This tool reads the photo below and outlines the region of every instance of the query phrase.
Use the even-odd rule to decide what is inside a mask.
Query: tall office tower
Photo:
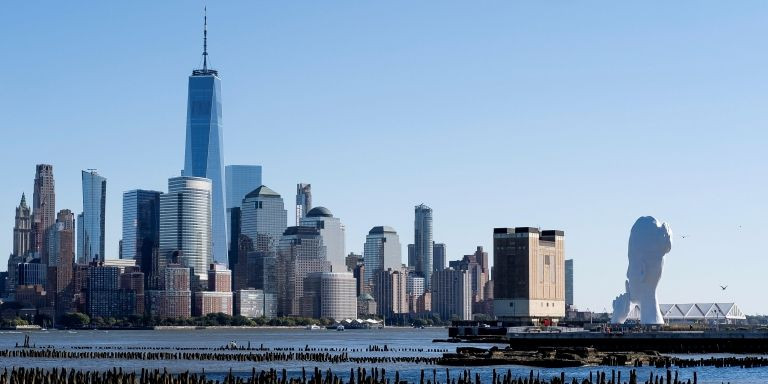
[[[13,252],[9,257],[7,269],[8,273],[6,284],[6,293],[9,294],[15,292],[18,279],[18,264],[22,263],[25,257],[29,252],[31,248],[31,239],[32,225],[30,209],[27,205],[25,196],[23,193],[19,205],[16,209],[13,232]]]
[[[241,235],[241,214],[242,212],[241,207],[235,207],[228,210],[229,220],[228,232],[229,230],[228,264],[229,268],[234,271],[239,260],[238,260],[241,243],[240,239]],[[235,281],[233,278],[233,285]],[[243,251],[247,253],[247,250]]]
[[[168,193],[160,195],[159,263],[158,269],[162,270],[166,262],[171,262],[175,254],[179,264],[193,269],[193,273],[202,281],[207,281],[207,269],[209,264],[213,262],[211,243],[211,198],[212,182],[208,179],[198,177],[182,176],[169,179]]]
[[[347,270],[345,260],[346,256],[345,247],[345,230],[339,218],[333,217],[332,213],[325,207],[315,207],[305,214],[307,215],[300,220],[300,226],[311,227],[318,229],[322,238],[323,244],[326,249],[326,257],[334,272],[343,272]]]
[[[217,71],[208,68],[207,57],[207,18],[206,16],[204,31],[203,68],[194,70],[189,77],[186,134],[185,164],[182,176],[206,178],[211,181],[211,200],[212,218],[209,222],[212,229],[212,238],[211,236],[213,260],[220,263],[227,265],[227,229],[222,158],[223,154],[222,109],[221,100],[220,79]],[[196,273],[204,273],[204,269]]]
[[[573,259],[569,259],[564,261],[565,285],[565,303],[566,309],[574,305],[573,267]]]
[[[422,204],[415,207],[415,230],[414,249],[415,271],[425,278],[426,290],[430,289],[433,260],[433,229],[432,208]]]
[[[225,181],[227,224],[227,239],[231,244],[232,234],[232,217],[231,212],[233,208],[240,208],[243,200],[246,195],[262,185],[262,167],[258,165],[227,165],[225,168]]]
[[[531,227],[519,227],[515,228],[494,228],[494,272],[493,276],[494,312],[498,319],[521,324],[541,324],[548,325],[556,322],[565,315],[564,258],[564,232],[559,230],[541,230]]]
[[[388,269],[397,270],[402,267],[401,252],[401,246],[398,235],[393,228],[386,226],[376,226],[371,229],[366,237],[366,241],[364,245],[364,253],[363,260],[365,267],[364,284],[370,284],[374,276],[380,272]]]
[[[83,228],[77,233],[78,241],[78,253],[77,258],[78,262],[83,264],[95,261],[103,261],[105,258],[105,214],[106,192],[106,178],[101,176],[94,170],[82,171],[83,210],[81,222],[78,225],[78,229]]]
[[[438,271],[442,270],[446,268],[446,245],[443,243],[433,243],[433,271]]]
[[[374,276],[373,291],[373,296],[377,304],[377,313],[382,316],[387,317],[395,316],[409,312],[407,293],[406,295],[407,274],[406,270],[402,268],[395,269],[397,270],[389,269],[380,271]]]
[[[299,226],[301,221],[312,208],[311,184],[297,183],[296,204],[296,208],[295,212],[296,220],[296,225]]]
[[[370,293],[369,284],[365,283],[365,268],[364,264],[359,264],[352,270],[353,276],[356,280],[356,291],[358,296],[364,293]]]
[[[158,253],[160,230],[160,197],[163,192],[137,189],[129,191],[123,193],[123,220],[122,227],[121,258],[135,260],[142,271],[147,284],[160,276],[157,267],[156,258]]]
[[[37,164],[34,182],[32,216],[32,226],[33,230],[31,242],[32,251],[37,253],[38,257],[47,265],[47,231],[54,225],[56,212],[55,205],[55,189],[52,165],[46,164]]]
[[[407,260],[408,264],[407,265],[410,270],[415,271],[416,265],[417,264],[415,254],[415,245],[413,244],[408,244],[407,247]]]
[[[278,316],[300,315],[300,302],[304,294],[304,280],[312,272],[330,272],[330,266],[326,258],[326,250],[319,231],[313,227],[288,227],[281,238],[278,247],[277,274]]]
[[[47,291],[49,298],[49,305],[55,309],[56,316],[60,316],[73,310],[73,298],[74,292],[72,288],[74,259],[75,255],[74,240],[75,231],[74,226],[74,215],[69,209],[65,209],[58,212],[56,223],[51,231],[51,250],[49,254],[49,263],[47,275]]]
[[[84,215],[81,211],[81,213],[77,215],[75,223],[76,225],[76,264],[88,264],[89,262],[85,260],[81,260],[81,255],[84,255],[84,242],[80,240],[80,236],[85,233],[84,224]]]
[[[472,320],[472,315],[471,280],[468,272],[464,270],[445,269],[440,271],[436,271],[432,276],[431,292],[432,296],[432,310],[440,315],[441,319],[446,320]]]
[[[241,213],[241,226],[240,231],[242,235],[246,236],[253,241],[254,251],[275,251],[278,243],[287,226],[287,212],[284,206],[283,200],[279,194],[266,186],[262,185],[246,195],[242,202]]]
[[[237,253],[233,252],[234,259],[233,261],[234,286],[236,290],[250,288],[261,289],[268,293],[276,293],[275,275],[268,272],[275,267],[278,243],[287,226],[287,212],[280,194],[263,185],[246,194],[239,209],[240,223]]]

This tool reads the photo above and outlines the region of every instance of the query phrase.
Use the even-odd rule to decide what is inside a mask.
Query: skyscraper
[[[65,266],[71,270],[71,267],[74,262],[74,256],[75,248],[74,244],[75,222],[75,217],[71,210],[67,209],[62,209],[57,215],[56,223],[51,230],[52,234],[51,239],[52,239],[51,250],[49,257],[49,266]]]
[[[288,227],[281,238],[278,248],[277,274],[278,316],[300,315],[300,301],[304,294],[304,280],[312,272],[330,272],[330,266],[327,261],[320,231],[313,227]]]
[[[416,261],[415,252],[415,245],[413,244],[408,244],[407,247],[407,265],[411,271],[415,271],[416,265],[417,265]]]
[[[72,311],[74,294],[73,287],[73,269],[75,254],[74,240],[75,242],[74,215],[69,209],[62,209],[57,215],[56,223],[52,229],[52,243],[47,276],[47,293],[49,302],[55,310],[56,317]]]
[[[296,204],[296,210],[295,214],[296,220],[295,222],[297,226],[300,225],[300,222],[312,208],[311,184],[297,183]]]
[[[471,320],[472,316],[471,279],[467,270],[444,269],[436,272],[432,276],[432,310],[440,315],[442,320]]]
[[[81,171],[82,179],[83,201],[82,224],[82,231],[77,233],[78,241],[78,262],[84,264],[93,261],[103,261],[105,258],[105,215],[106,193],[106,178],[100,176],[95,170]]]
[[[385,226],[372,227],[365,239],[363,260],[364,266],[364,285],[370,284],[375,276],[381,271],[389,269],[398,270],[402,267],[401,254],[401,246],[398,235],[392,227]]]
[[[232,218],[231,213],[232,209],[241,207],[242,202],[246,195],[257,188],[262,185],[262,167],[258,165],[227,165],[225,168],[225,181],[227,224],[227,238],[230,242],[232,238]]]
[[[430,289],[433,259],[433,230],[432,209],[424,204],[421,204],[415,207],[415,221],[414,258],[416,263],[415,267],[415,271],[425,278],[425,287],[428,291]]]
[[[55,189],[52,165],[46,164],[37,164],[34,182],[32,216],[32,232],[31,247],[33,252],[37,252],[42,261],[47,264],[47,234],[49,229],[54,225],[56,212],[55,205]]]
[[[380,271],[374,276],[373,291],[373,296],[378,306],[377,313],[382,316],[387,317],[394,316],[408,312],[408,298],[406,293],[407,277],[407,272],[402,268],[390,269]]]
[[[573,263],[573,259],[569,259],[564,261],[565,275],[565,305],[567,310],[569,307],[574,305],[573,269],[574,265]]]
[[[160,197],[163,192],[139,189],[123,192],[123,212],[121,258],[135,260],[143,273],[145,279],[149,280],[160,276],[156,268],[154,260],[157,254],[159,245],[160,219]]]
[[[16,209],[15,218],[15,222],[13,230],[13,252],[9,257],[7,269],[8,273],[6,284],[6,290],[9,294],[15,292],[16,287],[18,280],[18,264],[23,262],[31,247],[31,238],[32,226],[30,209],[27,205],[25,196],[23,193],[19,205]]]
[[[211,195],[212,219],[210,220],[212,228],[212,250],[215,261],[227,265],[227,229],[223,175],[222,152],[223,137],[222,126],[222,112],[220,82],[217,71],[208,68],[207,59],[207,16],[204,31],[203,68],[194,70],[189,78],[186,133],[185,164],[182,176],[208,178],[211,182]]]
[[[330,264],[333,272],[343,272],[347,271],[345,259],[346,258],[345,245],[345,230],[339,218],[334,217],[330,211],[324,207],[314,207],[307,213],[305,217],[300,220],[300,226],[313,227],[319,230],[324,245],[326,249],[326,258]]]
[[[463,270],[467,271],[470,277],[470,283],[472,295],[472,305],[476,304],[484,300],[485,296],[485,288],[487,284],[489,275],[488,266],[488,253],[484,252],[482,246],[478,246],[474,254],[464,255],[463,259],[449,262],[451,268],[457,270]]]
[[[275,251],[278,243],[287,226],[287,212],[284,206],[283,200],[279,194],[266,186],[263,185],[249,192],[242,201],[241,214],[241,234],[250,238],[254,243],[254,251]]]
[[[446,268],[446,245],[443,243],[433,243],[433,271],[438,271],[442,270]]]
[[[169,178],[168,193],[160,195],[160,206],[159,258],[164,264],[171,261],[175,252],[178,256],[178,263],[187,268],[192,268],[201,281],[207,281],[207,269],[209,264],[213,262],[211,251],[211,197],[212,185],[209,179],[185,176]]]
[[[241,289],[252,288],[261,289],[268,293],[276,293],[276,276],[267,272],[275,268],[277,247],[281,237],[287,226],[287,211],[284,206],[284,202],[280,195],[266,186],[262,185],[248,193],[242,201],[240,212],[240,234],[237,252],[233,252],[233,272],[235,289]]]

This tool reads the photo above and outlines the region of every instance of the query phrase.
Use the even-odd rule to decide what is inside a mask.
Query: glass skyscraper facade
[[[278,245],[277,276],[278,316],[301,315],[301,299],[304,295],[304,281],[309,274],[317,272],[330,272],[330,266],[326,259],[326,249],[323,245],[322,237],[317,229],[312,227],[288,227],[281,238]]]
[[[433,243],[433,271],[438,271],[442,270],[446,268],[446,245],[443,243]]]
[[[326,257],[332,268],[332,272],[345,272],[347,269],[346,263],[345,240],[345,230],[339,218],[334,217],[330,211],[324,207],[314,207],[300,221],[300,226],[317,228],[319,230],[323,243],[326,249]]]
[[[207,268],[213,261],[211,248],[211,200],[212,184],[209,179],[184,176],[169,179],[168,193],[160,195],[160,208],[159,259],[166,263],[173,262],[172,257],[176,252],[179,256],[177,261],[185,267],[192,268],[201,281],[207,281]]]
[[[262,167],[258,165],[227,165],[225,168],[225,181],[227,224],[227,240],[232,240],[232,209],[241,207],[242,202],[246,195],[262,185]]]
[[[82,171],[83,211],[79,217],[82,217],[81,222],[77,225],[80,230],[77,235],[78,241],[78,253],[77,258],[78,262],[83,264],[93,261],[103,261],[105,258],[105,216],[106,194],[106,179],[93,170]]]
[[[253,251],[268,252],[275,252],[279,241],[287,226],[287,212],[284,206],[284,201],[278,193],[265,186],[261,186],[246,195],[241,208],[241,234],[248,237],[253,243]]]
[[[429,290],[431,285],[431,277],[433,270],[433,231],[432,208],[422,204],[415,207],[415,228],[414,251],[415,271],[425,278],[426,289]]]
[[[148,190],[132,190],[123,193],[123,213],[121,253],[121,258],[136,260],[146,278],[157,275],[159,271],[155,271],[153,267],[153,259],[158,249],[159,244],[160,214],[160,200],[161,192]]]
[[[398,235],[393,228],[386,226],[378,226],[372,228],[366,237],[366,241],[364,245],[364,255],[363,259],[364,267],[364,284],[369,284],[377,273],[388,269],[397,270],[402,267],[401,254],[401,246]]]
[[[564,261],[565,283],[565,299],[566,311],[569,306],[574,306],[573,271],[573,259],[569,259]]]
[[[207,28],[204,33],[206,40],[203,54],[204,60],[203,68],[194,70],[188,81],[188,96],[186,134],[185,161],[183,176],[208,178],[211,182],[211,197],[212,217],[210,221],[212,226],[212,248],[215,261],[227,265],[228,225],[225,207],[224,176],[222,160],[223,145],[221,92],[220,87],[221,82],[216,70],[207,68]]]
[[[295,222],[297,226],[300,225],[300,220],[307,215],[307,214],[312,207],[311,184],[302,183],[297,184],[296,203],[296,208],[295,212],[296,220]]]

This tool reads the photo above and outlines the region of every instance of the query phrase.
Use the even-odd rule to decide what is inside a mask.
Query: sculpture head
[[[614,310],[612,323],[623,323],[635,305],[640,308],[640,321],[644,324],[662,324],[663,320],[656,296],[656,289],[660,280],[663,267],[664,255],[671,251],[672,241],[672,232],[667,224],[658,222],[655,218],[649,216],[639,217],[631,229],[628,248],[629,265],[627,271],[627,280],[625,284],[625,292],[617,297],[613,303]]]
[[[637,292],[650,289],[654,291],[660,279],[663,265],[663,257],[671,250],[672,242],[672,232],[666,223],[661,223],[651,216],[639,217],[632,228],[629,239],[628,251],[629,265],[627,275],[630,286],[630,292]]]
[[[665,223],[660,223],[654,218],[650,216],[646,216],[638,218],[631,230],[629,241],[629,254],[630,260],[634,256],[644,255],[662,257],[671,250],[672,242],[672,234],[669,226]]]

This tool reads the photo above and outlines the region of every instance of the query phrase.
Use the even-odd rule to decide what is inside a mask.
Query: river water
[[[458,344],[432,343],[433,339],[447,339],[447,330],[442,328],[413,329],[409,328],[388,328],[380,330],[348,330],[341,332],[328,330],[280,329],[259,328],[249,329],[164,330],[130,331],[32,331],[28,332],[0,331],[0,349],[13,348],[17,343],[22,345],[25,334],[30,336],[30,342],[38,346],[52,346],[58,349],[71,349],[79,346],[121,348],[126,351],[132,348],[209,348],[222,347],[233,341],[242,347],[250,343],[252,347],[286,348],[291,347],[299,349],[308,346],[318,348],[365,348],[370,345],[387,346],[391,349],[426,349],[455,351]],[[164,368],[172,372],[200,372],[204,370],[209,377],[216,378],[230,371],[243,375],[250,374],[252,369],[286,368],[290,374],[298,374],[303,367],[310,371],[317,367],[323,370],[331,369],[342,377],[347,378],[351,368],[358,368],[354,363],[330,364],[292,361],[256,363],[251,362],[126,360],[102,359],[43,359],[13,358],[0,361],[1,366],[43,367],[48,368],[61,367],[96,370],[104,370],[119,367],[129,370],[139,370],[143,368]],[[744,369],[730,368],[699,367],[694,369],[678,369],[681,379],[692,378],[694,370],[698,373],[699,383],[768,383],[768,367]],[[605,371],[609,376],[614,367],[586,367],[559,369],[545,369],[511,365],[490,367],[472,367],[471,373],[478,372],[485,383],[489,382],[494,368],[499,372],[511,371],[514,376],[528,376],[531,371],[543,378],[559,376],[561,371],[565,371],[568,382],[573,377],[579,379],[588,377],[591,371]],[[421,370],[425,369],[425,378],[432,379],[434,369],[439,382],[445,382],[447,367],[431,366],[408,363],[374,365],[388,371],[387,376],[393,379],[395,370],[399,371],[402,379],[418,383]],[[440,356],[441,352],[382,352],[349,353],[353,356]],[[639,377],[645,379],[653,372],[665,376],[666,370],[647,367],[638,368]],[[620,368],[622,381],[629,378],[629,368]],[[462,368],[448,368],[451,375],[458,375]],[[486,344],[477,346],[490,347]]]

